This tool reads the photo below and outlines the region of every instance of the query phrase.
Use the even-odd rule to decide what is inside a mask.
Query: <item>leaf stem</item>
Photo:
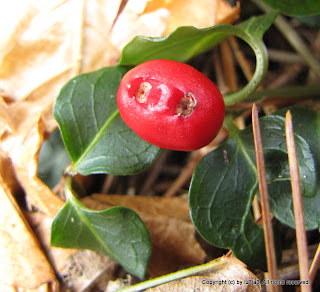
[[[242,31],[234,30],[234,35],[240,38],[246,42],[250,46],[254,52],[256,57],[256,68],[251,80],[247,84],[247,85],[240,90],[235,92],[225,94],[224,99],[226,106],[235,104],[244,100],[256,90],[261,83],[265,76],[267,72],[268,66],[268,58],[266,48],[262,41],[258,41],[248,34]]]
[[[239,134],[240,130],[235,124],[233,121],[233,115],[231,114],[227,115],[226,115],[224,120],[224,124],[225,126],[229,132],[230,136],[235,136]]]
[[[72,201],[74,197],[73,195],[72,188],[72,176],[68,175],[65,175],[64,191],[66,199],[67,200],[68,200]]]
[[[217,259],[217,260],[212,261],[205,264],[193,267],[172,273],[153,279],[134,285],[118,290],[118,292],[130,292],[141,291],[170,282],[176,280],[190,276],[208,270],[213,269],[213,268],[224,264],[224,263],[221,259]]]

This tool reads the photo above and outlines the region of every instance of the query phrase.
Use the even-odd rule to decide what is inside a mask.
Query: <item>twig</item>
[[[320,78],[320,63],[313,55],[302,39],[299,35],[290,24],[283,16],[279,15],[274,23],[277,28],[292,46],[300,55],[314,72]],[[260,9],[266,12],[272,11],[269,7],[260,1],[256,0],[252,0]]]
[[[228,91],[228,89],[225,80],[224,80],[222,67],[220,54],[218,49],[216,47],[213,51],[213,62],[215,74],[216,76],[217,84],[221,92],[224,93]]]
[[[113,29],[121,14],[125,8],[127,4],[130,1],[128,0],[122,0],[118,9],[117,14],[114,20],[113,21],[109,31],[110,34]]]
[[[282,63],[304,64],[306,64],[303,58],[299,55],[298,54],[287,51],[285,51],[269,48],[268,51],[269,58],[270,60]]]
[[[115,176],[111,174],[108,174],[106,177],[101,190],[101,193],[106,194],[108,193],[111,187],[113,182],[114,182]]]
[[[248,81],[251,80],[252,76],[253,76],[253,72],[251,64],[248,61],[240,48],[236,38],[232,36],[233,37],[229,37],[228,40],[230,44],[234,54],[241,68],[243,73]]]
[[[310,268],[309,273],[311,283],[312,283],[314,279],[316,274],[319,267],[320,261],[320,244],[319,244],[315,255]]]
[[[221,51],[222,61],[223,61],[224,75],[227,85],[230,91],[235,91],[238,89],[237,80],[237,75],[235,69],[235,65],[232,52],[229,44],[226,40],[222,42],[221,43],[220,47]]]
[[[170,197],[174,196],[179,189],[186,183],[186,181],[190,179],[194,171],[195,167],[201,158],[202,156],[197,150],[196,152],[195,150],[193,158],[192,156],[188,163],[185,167],[184,167],[179,176],[170,186],[167,190],[164,195],[164,197]]]
[[[148,177],[146,178],[141,190],[140,189],[140,194],[146,194],[151,191],[150,190],[152,186],[158,177],[160,173],[163,168],[163,166],[166,161],[169,151],[165,150],[162,150],[159,155],[157,159],[157,163],[153,165],[151,169]]]
[[[293,201],[294,214],[296,227],[296,232],[297,246],[299,261],[300,279],[304,281],[308,281],[310,283],[307,285],[301,285],[301,292],[311,291],[311,287],[309,274],[308,269],[308,250],[305,227],[303,213],[303,207],[300,184],[300,179],[298,163],[293,131],[292,116],[289,110],[286,115],[285,128],[286,137],[288,153],[291,181]]]
[[[255,196],[253,200],[253,214],[256,222],[258,221],[261,216],[260,204],[259,203],[257,196]]]
[[[227,137],[228,136],[228,132],[223,128],[222,128],[219,133],[218,135],[212,143],[198,150],[193,152],[189,157],[188,163],[187,164],[180,173],[180,174],[177,179],[173,182],[167,190],[164,195],[165,197],[169,197],[174,196],[179,189],[191,178],[195,168],[199,161],[208,153],[219,146]]]
[[[264,228],[264,234],[266,251],[268,271],[270,281],[271,280],[278,280],[278,274],[275,249],[274,237],[271,219],[271,215],[269,202],[267,185],[266,178],[266,172],[265,168],[263,152],[261,136],[260,128],[257,109],[255,103],[252,108],[252,122],[256,155],[258,175],[260,195],[261,199],[262,215],[263,224]],[[274,285],[270,285],[270,291],[279,291],[278,286]]]
[[[300,64],[291,64],[291,65],[287,67],[285,71],[272,82],[268,85],[268,89],[271,89],[283,87],[286,84],[295,78],[302,72],[303,66]]]

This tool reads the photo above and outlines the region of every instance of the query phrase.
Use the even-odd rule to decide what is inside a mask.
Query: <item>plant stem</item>
[[[226,115],[224,120],[224,124],[228,131],[229,131],[230,135],[238,135],[238,134],[240,131],[238,127],[237,127],[233,121],[233,118],[235,118],[231,115]]]
[[[226,106],[235,104],[244,100],[255,91],[262,81],[267,72],[268,64],[268,58],[266,49],[264,44],[262,41],[258,41],[248,34],[239,30],[235,30],[234,35],[240,38],[246,42],[250,46],[254,52],[256,57],[256,68],[254,74],[248,84],[242,89],[235,92],[229,93],[224,95],[224,99]]]
[[[305,64],[304,59],[299,55],[298,54],[287,51],[278,50],[269,48],[268,51],[269,59],[280,63],[303,64]]]
[[[158,286],[162,284],[190,276],[208,270],[213,269],[213,268],[224,264],[224,262],[219,259],[212,261],[205,264],[179,271],[153,279],[134,285],[118,290],[118,292],[132,292],[145,290],[152,287]]]
[[[310,67],[319,78],[320,76],[320,63],[313,55],[300,36],[283,16],[279,15],[274,23],[277,28],[283,35],[292,46],[300,55]],[[259,8],[265,12],[269,12],[273,10],[260,1],[256,0],[252,0]]]
[[[65,175],[65,178],[64,191],[66,199],[73,199],[72,184],[72,176],[68,175]]]
[[[311,287],[309,274],[308,267],[308,250],[304,220],[303,213],[303,206],[300,183],[299,167],[298,165],[297,154],[295,145],[292,118],[290,111],[288,111],[286,115],[285,126],[286,139],[288,152],[289,164],[291,180],[294,213],[296,229],[297,247],[298,252],[299,264],[300,280],[307,281],[310,283],[306,285],[301,285],[301,292],[311,292]]]

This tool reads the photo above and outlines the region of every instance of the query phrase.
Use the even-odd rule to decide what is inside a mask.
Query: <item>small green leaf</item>
[[[281,1],[277,0],[262,0],[264,3],[277,10],[285,14],[292,16],[302,16],[315,15],[320,13],[320,1],[318,0],[283,0]]]
[[[252,197],[258,192],[258,182],[252,129],[249,127],[242,131],[236,130],[232,131],[233,135],[221,146],[204,157],[197,166],[192,179],[189,197],[189,201],[191,217],[198,231],[206,240],[214,245],[224,248],[230,248],[237,257],[252,267],[265,269],[265,259],[263,231],[254,221],[251,212]],[[268,116],[260,120],[262,139],[266,163],[267,178],[269,186],[275,194],[274,197],[286,196],[291,193],[290,176],[287,158],[287,151],[284,130],[284,118],[277,116]],[[314,158],[308,145],[302,137],[295,135],[302,187],[305,196],[310,198],[315,195],[316,181]],[[281,186],[278,190],[272,187],[276,185]]]
[[[39,158],[38,173],[38,177],[48,186],[52,189],[58,184],[63,174],[65,168],[70,161],[70,158],[63,143],[60,133],[57,129],[56,131],[52,132],[49,139],[44,142],[41,148]]]
[[[116,96],[121,77],[127,72],[127,68],[118,66],[105,68],[94,72],[77,76],[66,84],[62,89],[58,97],[54,107],[54,115],[59,125],[65,145],[73,163],[69,169],[69,172],[78,172],[84,175],[95,173],[110,173],[120,175],[133,174],[139,172],[150,165],[157,156],[159,152],[159,148],[146,142],[138,137],[122,120],[117,107]]]
[[[231,105],[244,100],[251,94],[252,94],[261,83],[267,71],[268,63],[268,59],[265,47],[261,39],[262,34],[266,31],[273,22],[278,13],[272,12],[259,17],[255,17],[247,23],[242,26],[235,26],[227,24],[223,24],[203,29],[198,29],[194,27],[180,27],[166,37],[159,38],[155,38],[140,36],[136,37],[124,47],[119,64],[134,66],[147,61],[157,59],[166,59],[185,62],[195,56],[208,50],[219,43],[226,38],[230,36],[237,36],[246,42],[253,50],[256,56],[256,69],[252,79],[244,88],[236,92],[224,95],[225,105]],[[254,26],[256,29],[252,29]]]
[[[115,207],[102,211],[96,211],[88,209],[83,205],[70,193],[67,196],[67,202],[57,215],[52,224],[51,237],[51,243],[53,246],[65,248],[88,249],[96,251],[107,255],[119,263],[130,273],[142,279],[145,276],[147,264],[151,254],[151,241],[149,233],[140,217],[133,211],[124,207]]]

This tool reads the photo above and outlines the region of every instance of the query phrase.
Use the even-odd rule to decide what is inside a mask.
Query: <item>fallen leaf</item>
[[[0,291],[7,291],[21,289],[25,291],[35,291],[39,289],[43,291],[58,291],[58,283],[53,270],[34,235],[31,229],[20,210],[10,191],[6,186],[0,176],[0,210],[1,214],[0,221],[0,236],[1,240],[0,245],[0,273],[2,276],[0,282]]]
[[[154,0],[147,3],[144,13],[149,13],[157,11],[159,9],[166,9],[169,14],[168,23],[162,35],[167,35],[178,27],[192,25],[198,28],[204,28],[223,23],[231,23],[235,21],[239,14],[239,6],[231,7],[227,0],[193,0],[189,1],[179,0]]]
[[[1,195],[1,207],[5,208],[2,214],[5,214],[1,225],[1,229],[7,236],[6,240],[1,242],[1,248],[6,256],[2,266],[0,265],[0,270],[5,279],[11,279],[13,285],[28,289],[37,289],[41,286],[49,286],[41,289],[57,289],[57,284],[52,282],[48,277],[50,276],[55,280],[55,271],[63,270],[66,260],[74,251],[52,248],[50,247],[50,228],[53,218],[63,205],[63,201],[54,194],[40,179],[36,177],[37,169],[37,162],[38,150],[43,140],[43,122],[39,120],[36,127],[29,128],[25,131],[23,123],[19,125],[19,120],[15,119],[11,126],[13,131],[17,132],[22,131],[20,135],[12,136],[17,139],[9,139],[10,143],[3,143],[2,146],[9,152],[2,154],[0,164],[0,176],[3,187],[3,194],[10,198],[11,202],[11,206],[7,206],[7,202],[3,202],[6,198]],[[28,215],[28,223],[15,201],[10,190],[15,190],[16,184],[16,176],[27,194],[26,198],[32,206],[35,206],[43,212],[36,215],[41,216],[41,226],[46,226],[40,232],[36,232],[36,238],[29,225],[30,219]],[[18,221],[18,223],[8,224],[8,221]],[[32,272],[36,268],[39,273]],[[35,277],[29,277],[30,272]],[[22,252],[26,248],[29,252]],[[10,183],[8,188],[6,182]],[[34,225],[31,228],[36,229]],[[49,264],[46,255],[50,261]],[[16,144],[12,143],[16,140]]]
[[[63,205],[63,201],[54,194],[52,192],[37,176],[38,158],[40,148],[43,141],[44,133],[44,125],[41,119],[33,122],[31,127],[28,122],[26,124],[16,119],[12,126],[13,130],[16,134],[7,139],[2,137],[2,142],[1,144],[3,153],[6,155],[6,159],[12,161],[12,166],[19,181],[27,194],[26,198],[29,204],[36,207],[38,209],[47,214],[52,218],[56,215]],[[23,107],[16,114],[22,113]],[[18,106],[13,109],[17,110]]]
[[[70,288],[74,291],[80,292],[83,291],[103,291],[107,285],[109,281],[113,280],[115,279],[114,275],[119,267],[117,263],[106,256],[93,251],[87,250],[79,250],[71,257],[70,257],[66,263],[66,268],[60,272],[68,288]]]
[[[150,277],[155,277],[175,271],[183,266],[203,263],[206,255],[195,238],[195,229],[190,220],[188,206],[188,202],[178,197],[167,198],[161,197],[131,196],[111,195],[96,194],[85,198],[81,201],[88,207],[97,210],[103,210],[115,206],[122,206],[127,207],[137,212],[146,225],[151,235],[153,252],[150,261],[148,271]]]
[[[41,245],[48,259],[54,270],[58,273],[60,273],[66,268],[68,259],[76,253],[77,251],[73,249],[66,249],[54,247],[50,247],[50,242],[52,218],[45,214],[41,212],[23,212],[24,215],[37,238]]]

